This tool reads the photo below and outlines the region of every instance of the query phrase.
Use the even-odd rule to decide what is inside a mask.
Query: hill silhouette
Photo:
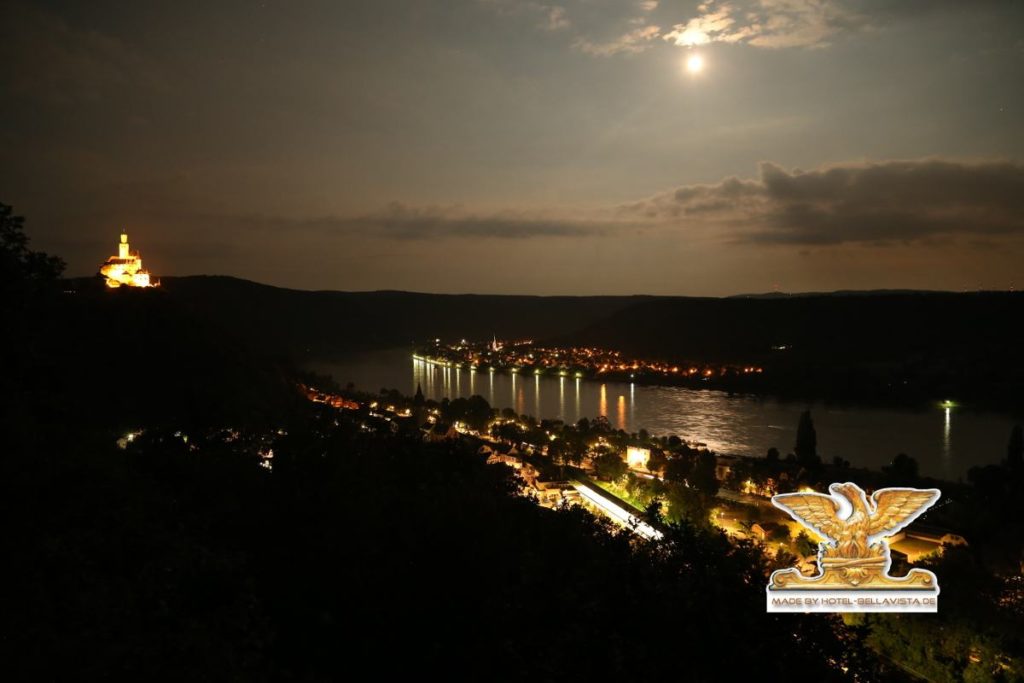
[[[297,357],[333,355],[340,352],[407,345],[438,337],[446,339],[471,338],[542,338],[571,333],[626,307],[650,298],[641,296],[606,297],[465,295],[426,294],[396,291],[353,292],[289,290],[224,276],[163,277],[163,288],[169,297],[203,318],[243,334],[255,344]]]
[[[637,356],[679,361],[694,360],[762,365],[766,371],[764,387],[775,393],[820,397],[921,401],[952,398],[976,402],[1020,402],[1019,389],[1024,383],[1024,372],[1014,359],[1019,319],[1024,307],[1024,296],[1019,293],[957,293],[900,292],[798,296],[785,298],[663,299],[639,302],[573,333],[553,340],[559,343],[600,344]]]
[[[20,353],[3,378],[4,425],[28,438],[51,429],[119,430],[140,425],[189,427],[260,424],[278,421],[302,401],[292,381],[292,366],[285,358],[252,348],[242,336],[198,316],[161,290],[107,289],[99,280],[79,282],[76,289],[36,297],[30,307],[8,314],[11,325],[9,341]]]
[[[362,350],[407,346],[430,339],[530,338],[556,345],[595,345],[619,350],[628,355],[669,361],[756,364],[766,369],[756,380],[721,384],[720,388],[784,396],[915,403],[949,398],[978,404],[1021,405],[1024,369],[1013,361],[1024,294],[993,292],[963,293],[893,291],[715,298],[644,296],[523,296],[431,294],[394,291],[350,292],[288,290],[227,277],[164,277],[164,294],[184,311],[268,354],[281,354],[299,363]]]

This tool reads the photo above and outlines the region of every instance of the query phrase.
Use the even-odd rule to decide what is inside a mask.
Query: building
[[[647,448],[629,446],[627,449],[627,464],[630,469],[640,469],[647,470],[649,461],[651,454],[651,450]]]
[[[159,282],[151,281],[150,273],[143,269],[141,255],[137,252],[131,253],[127,233],[121,233],[117,256],[110,256],[101,267],[99,272],[106,278],[106,285],[114,289],[122,286],[137,287],[146,287],[159,286]]]
[[[538,502],[541,506],[549,508],[556,508],[564,504],[577,503],[581,501],[581,497],[572,483],[566,480],[542,480],[538,475],[531,479],[535,490]]]

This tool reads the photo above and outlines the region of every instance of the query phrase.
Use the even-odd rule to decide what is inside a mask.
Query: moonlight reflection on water
[[[922,474],[948,479],[963,477],[970,466],[997,462],[1004,457],[1007,440],[1015,420],[1013,416],[969,411],[961,407],[936,407],[919,411],[840,406],[729,395],[723,392],[605,382],[563,377],[506,374],[480,370],[444,368],[413,359],[408,349],[371,352],[333,361],[309,364],[312,370],[333,376],[342,386],[351,381],[362,391],[375,392],[382,388],[395,389],[411,396],[420,385],[426,397],[435,400],[482,395],[494,408],[513,408],[517,413],[572,422],[604,414],[615,428],[632,432],[644,428],[656,435],[676,434],[685,439],[702,443],[718,453],[761,455],[774,446],[784,455],[792,450],[799,412],[810,407],[817,431],[819,452],[826,461],[838,456],[857,466],[877,468],[889,463],[897,453],[907,453],[918,461]]]

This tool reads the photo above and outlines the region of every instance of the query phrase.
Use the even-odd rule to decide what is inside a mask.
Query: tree
[[[918,464],[915,459],[904,453],[899,453],[893,460],[891,465],[883,467],[883,471],[890,475],[897,483],[912,483],[917,479],[918,473]]]
[[[790,527],[786,524],[780,523],[770,527],[768,531],[768,538],[770,541],[784,543],[789,542],[791,536]]]
[[[699,492],[680,483],[671,482],[666,485],[665,498],[668,508],[668,516],[671,521],[678,522],[682,520],[686,520],[693,524],[702,528],[709,528],[710,526],[707,498]]]
[[[770,565],[774,569],[782,569],[792,567],[798,562],[798,558],[788,551],[783,547],[778,547]]]
[[[30,290],[37,289],[56,282],[63,272],[65,264],[60,258],[41,252],[32,251],[28,247],[29,240],[24,231],[24,217],[13,215],[13,208],[0,202],[0,291],[22,288]]]
[[[611,452],[607,452],[594,459],[594,466],[598,476],[612,481],[616,481],[625,475],[628,469],[626,463],[617,453]]]
[[[809,409],[801,413],[798,424],[794,452],[798,463],[802,466],[810,469],[820,466],[821,460],[817,453],[816,433]]]
[[[766,460],[770,462],[778,462],[780,458],[780,454],[779,450],[775,447],[770,447],[767,451],[766,456]]]
[[[647,467],[651,472],[663,472],[667,465],[668,461],[664,453],[661,449],[655,448],[651,450],[651,454],[648,460]]]
[[[653,498],[645,508],[644,513],[645,518],[652,524],[660,524],[664,522],[664,518],[662,510],[662,503],[660,498]]]
[[[420,383],[417,384],[416,392],[414,396],[414,405],[419,406],[423,405],[425,399],[422,390]]]
[[[582,463],[586,449],[584,445],[577,440],[563,440],[564,448],[564,452],[563,457],[566,462],[573,465],[578,466]]]
[[[693,459],[686,455],[675,455],[667,459],[664,469],[664,476],[666,480],[681,483],[685,482],[690,476],[693,470],[694,464]]]
[[[1024,468],[1024,431],[1019,423],[1012,428],[1007,450],[1007,465],[1012,469],[1018,470]]]
[[[457,398],[446,405],[442,404],[442,408],[445,419],[452,421],[461,421],[479,431],[485,429],[493,416],[493,412],[490,406],[484,398],[478,395],[474,395],[468,398]]]
[[[697,490],[709,497],[715,496],[718,492],[719,486],[716,474],[716,459],[714,455],[707,451],[703,451],[697,458],[693,472],[690,478],[690,484]]]
[[[802,531],[794,538],[794,546],[801,557],[805,557],[809,555],[816,554],[818,550],[818,544],[813,541],[806,532]]]

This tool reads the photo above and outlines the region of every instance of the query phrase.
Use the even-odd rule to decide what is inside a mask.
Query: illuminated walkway
[[[643,520],[642,514],[632,506],[590,482],[578,480],[573,480],[572,485],[586,501],[599,509],[607,516],[616,522],[632,530],[636,533],[648,539],[661,539],[664,534]]]

